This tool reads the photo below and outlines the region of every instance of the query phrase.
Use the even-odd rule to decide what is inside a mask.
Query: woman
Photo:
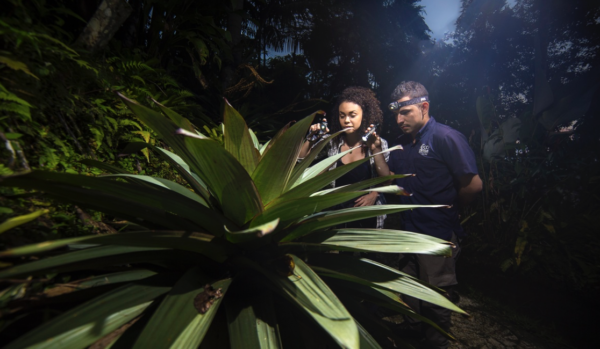
[[[327,156],[333,156],[348,150],[353,149],[334,164],[330,169],[357,161],[373,154],[380,153],[388,149],[388,143],[374,132],[369,138],[367,142],[363,142],[362,137],[376,124],[382,124],[382,112],[379,106],[379,102],[371,90],[363,87],[347,87],[338,97],[333,109],[332,133],[346,128],[346,132],[335,138],[330,140],[327,149]],[[390,174],[387,164],[389,157],[388,153],[377,155],[333,182],[334,187],[351,184],[379,176],[386,176]],[[354,200],[338,205],[332,209],[378,205],[385,202],[383,196],[375,192],[371,192]],[[307,139],[300,151],[299,158],[302,159],[308,155],[313,147],[319,140],[312,136],[320,131],[320,125],[316,124],[311,126]],[[383,228],[384,216],[347,223],[343,227],[366,228]]]

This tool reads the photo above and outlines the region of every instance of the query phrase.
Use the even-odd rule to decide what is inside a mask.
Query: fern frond
[[[11,112],[15,113],[23,117],[28,120],[26,121],[31,121],[31,116],[29,108],[28,106],[12,103],[8,103],[4,104],[0,104],[0,111]]]
[[[26,101],[18,97],[14,94],[9,92],[1,92],[0,90],[0,100],[9,101],[32,108],[32,106]]]

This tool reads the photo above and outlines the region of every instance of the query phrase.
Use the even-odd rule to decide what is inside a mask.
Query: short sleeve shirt
[[[402,145],[404,150],[391,152],[389,162],[390,170],[397,174],[415,174],[415,176],[397,179],[397,184],[413,195],[400,197],[402,204],[413,205],[452,205],[452,208],[420,208],[403,212],[403,218],[406,230],[425,234],[447,240],[451,239],[453,232],[460,237],[464,235],[464,231],[460,226],[457,204],[458,194],[458,179],[464,175],[478,173],[474,154],[463,134],[446,125],[437,123],[433,116],[417,134],[415,144],[409,134],[399,136],[396,143]]]

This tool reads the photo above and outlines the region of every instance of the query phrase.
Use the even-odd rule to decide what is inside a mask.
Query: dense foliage
[[[400,300],[398,293],[410,295],[456,311],[461,311],[443,295],[443,290],[430,288],[422,281],[368,259],[325,251],[380,252],[396,253],[407,252],[451,256],[451,244],[430,236],[400,231],[377,229],[335,229],[341,223],[422,207],[437,209],[441,206],[381,205],[330,211],[326,209],[372,191],[398,193],[403,190],[396,185],[374,188],[369,187],[411,174],[375,178],[343,187],[322,190],[327,184],[367,161],[370,157],[330,171],[329,167],[353,149],[311,166],[319,148],[301,162],[295,162],[315,114],[281,130],[269,143],[261,145],[238,113],[229,106],[225,107],[223,144],[198,133],[188,119],[161,105],[163,115],[122,96],[130,109],[160,136],[176,153],[140,141],[136,146],[154,150],[172,166],[193,190],[163,178],[131,174],[114,166],[109,169],[115,174],[99,177],[42,171],[3,177],[0,186],[39,190],[47,196],[122,217],[130,223],[120,234],[91,235],[36,244],[3,251],[0,255],[17,264],[0,272],[0,280],[31,276],[87,274],[87,278],[71,281],[72,293],[44,279],[20,282],[4,291],[3,300],[7,303],[4,330],[9,337],[20,336],[23,329],[30,330],[5,347],[10,348],[68,347],[85,348],[101,340],[102,346],[186,348],[197,348],[208,334],[210,347],[288,347],[297,343],[297,335],[291,333],[306,316],[315,322],[304,323],[305,348],[320,333],[327,333],[335,343],[344,348],[380,347],[378,343],[403,341],[377,322],[365,301],[432,323],[414,312]],[[95,297],[74,307],[32,330],[39,311],[52,311],[61,306],[73,306],[73,299],[89,298],[90,290]],[[52,257],[21,264],[14,257],[35,256],[67,246],[67,252],[54,252]],[[30,285],[34,288],[47,288],[41,294],[26,288]],[[90,287],[90,277],[102,286]]]
[[[429,69],[430,93],[437,98],[432,105],[433,114],[463,131],[469,138],[478,157],[480,173],[485,185],[483,194],[477,205],[463,212],[470,235],[471,250],[479,252],[478,261],[506,271],[520,272],[539,281],[552,280],[552,284],[569,289],[597,289],[600,285],[600,271],[597,267],[600,242],[597,235],[598,223],[592,218],[598,214],[598,176],[600,172],[597,150],[600,146],[597,134],[599,106],[598,91],[600,36],[600,6],[594,1],[578,1],[576,5],[567,1],[546,2],[529,0],[517,1],[514,7],[506,6],[506,1],[463,1],[463,10],[457,28],[448,41],[432,47],[423,69]]]
[[[564,288],[596,290],[600,286],[598,225],[599,167],[597,155],[600,102],[598,85],[600,38],[600,6],[592,0],[517,0],[512,8],[503,0],[463,0],[456,30],[441,41],[430,40],[419,2],[412,0],[361,1],[357,0],[324,0],[301,2],[292,0],[174,1],[130,0],[131,13],[107,46],[91,53],[77,40],[102,1],[64,0],[6,0],[0,17],[0,175],[4,176],[30,169],[94,176],[120,169],[131,174],[156,176],[196,190],[168,161],[139,143],[173,150],[114,94],[116,90],[158,112],[163,104],[189,119],[204,134],[222,143],[223,95],[237,107],[261,143],[270,139],[281,125],[321,108],[346,86],[355,84],[374,88],[384,105],[395,83],[408,78],[422,81],[430,91],[433,117],[464,132],[475,151],[485,188],[479,202],[461,212],[470,237],[465,241],[467,256],[492,268],[533,276]],[[0,189],[0,220],[16,219],[0,228],[0,247],[7,249],[39,241],[131,229],[121,215],[67,203],[21,189],[4,187]],[[391,118],[386,118],[383,137],[392,141],[398,131]],[[68,283],[67,278],[89,275],[59,275],[55,282]],[[5,227],[31,221],[6,232]],[[272,57],[276,50],[288,55]]]

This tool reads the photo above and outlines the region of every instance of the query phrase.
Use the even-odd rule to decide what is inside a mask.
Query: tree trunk
[[[231,35],[232,41],[231,43],[233,60],[224,62],[223,73],[223,91],[234,84],[234,77],[235,69],[242,63],[242,49],[239,45],[241,38],[242,22],[242,18],[239,12],[243,10],[243,0],[234,0],[232,2],[233,8],[230,14],[229,13],[227,30]]]
[[[123,25],[122,32],[122,41],[123,47],[128,48],[134,48],[138,41],[138,35],[139,21],[142,14],[142,0],[130,0],[129,4],[130,4],[133,10],[131,16],[127,19]]]
[[[92,52],[96,52],[106,46],[113,37],[119,28],[132,12],[131,6],[124,0],[104,0],[100,5],[78,39],[77,42]]]

